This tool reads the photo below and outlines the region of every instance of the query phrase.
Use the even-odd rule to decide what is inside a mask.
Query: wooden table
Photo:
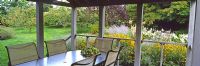
[[[86,58],[81,55],[81,51],[79,50],[75,50],[77,51],[70,51],[65,53],[59,54],[52,56],[36,60],[24,63],[17,65],[15,66],[71,66],[71,64],[84,59]],[[106,56],[106,53],[103,53],[99,56],[98,56],[95,63],[98,64],[104,61]]]

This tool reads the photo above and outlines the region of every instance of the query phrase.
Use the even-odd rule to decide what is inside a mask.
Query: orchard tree
[[[35,7],[31,6],[30,7],[25,9],[25,8],[16,7],[12,8],[8,11],[8,13],[4,18],[3,20],[5,21],[1,22],[5,25],[15,27],[22,27],[30,29],[29,30],[30,32],[33,27],[34,25],[35,27],[35,20],[36,22],[35,16],[36,18],[36,12],[34,11],[36,11]]]

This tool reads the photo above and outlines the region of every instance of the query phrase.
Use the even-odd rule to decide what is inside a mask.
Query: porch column
[[[141,54],[141,43],[142,33],[141,29],[142,31],[142,27],[143,15],[143,5],[144,4],[141,3],[137,4],[137,16],[136,29],[136,38],[135,51],[135,57],[134,66],[140,66]]]
[[[72,14],[71,12],[72,16],[71,14],[72,18],[71,29],[71,46],[72,50],[76,50],[76,28],[77,24],[76,26],[77,22],[77,8],[76,7],[72,7]]]
[[[194,35],[194,28],[195,24],[194,21],[195,23],[196,11],[196,0],[191,0],[190,5],[190,12],[189,25],[188,39],[187,52],[186,65],[187,66],[191,66],[191,64],[192,60],[191,62],[192,56],[192,52],[191,47],[193,43],[194,37],[193,39]]]
[[[36,2],[36,25],[37,39],[37,47],[39,58],[43,58],[44,56],[44,32],[43,19],[43,3],[39,2]]]
[[[195,29],[190,28],[191,32],[189,33],[194,36],[191,38],[193,39],[192,44],[192,59],[191,66],[199,66],[200,64],[200,56],[199,58],[200,54],[200,36],[199,38],[200,34],[200,0],[198,0],[194,0],[193,4],[194,2],[195,4],[195,1],[196,1],[196,5],[196,9],[193,9],[197,11],[193,14],[196,14],[191,16],[195,16],[194,21],[191,23],[189,23],[195,25],[193,26],[189,26],[192,27]],[[190,39],[189,41],[191,41]]]
[[[99,6],[99,37],[103,37],[104,36],[105,22],[105,6]]]

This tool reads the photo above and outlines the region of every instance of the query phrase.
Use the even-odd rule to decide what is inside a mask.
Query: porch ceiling
[[[82,7],[97,6],[101,6],[116,5],[130,4],[145,3],[150,3],[161,2],[165,2],[180,1],[188,1],[186,0],[67,0],[71,3],[69,4],[76,7]]]
[[[162,2],[166,2],[181,1],[190,1],[188,0],[67,0],[64,2],[65,1],[51,0],[29,0],[27,1],[41,2],[49,4],[60,5],[60,6],[75,7],[84,7],[97,6],[101,6],[116,5],[130,4],[145,3],[151,3]]]

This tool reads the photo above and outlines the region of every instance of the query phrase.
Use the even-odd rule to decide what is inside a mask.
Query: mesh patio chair
[[[97,56],[101,55],[99,54],[100,55],[93,56],[83,60],[73,63],[71,66],[95,66],[95,64]]]
[[[20,44],[16,45],[6,46],[7,52],[8,52],[9,60],[8,65],[10,66],[14,66],[18,64],[30,61],[35,60],[39,58],[38,55],[36,47],[34,43],[32,42],[33,43]]]
[[[67,52],[66,41],[63,39],[57,39],[59,40],[55,40],[45,41],[45,42],[47,49],[47,53],[48,51],[47,56],[50,56],[62,53]]]
[[[122,48],[122,46],[118,48],[116,48],[113,50],[109,50],[107,54],[106,58],[103,64],[103,66],[115,66],[118,59],[119,54]]]
[[[96,38],[95,43],[95,47],[97,48],[102,52],[107,52],[112,49],[112,47],[114,39],[102,38]]]

